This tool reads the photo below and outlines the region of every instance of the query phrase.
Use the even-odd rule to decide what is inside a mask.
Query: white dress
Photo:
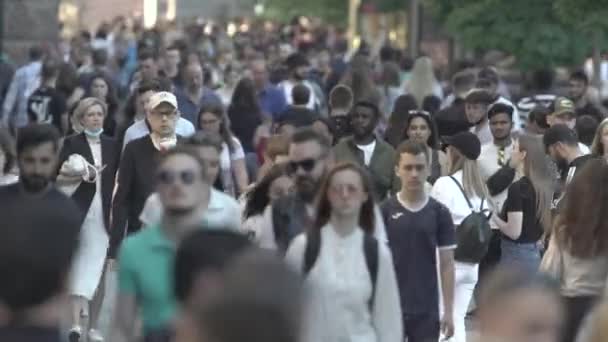
[[[104,224],[101,191],[101,175],[96,176],[96,191],[80,231],[80,241],[79,248],[74,259],[70,279],[70,292],[72,295],[81,296],[89,300],[92,300],[100,281],[103,271],[109,244],[109,238]],[[102,164],[101,151],[101,144],[97,142],[88,141],[95,162],[95,166],[99,169]]]

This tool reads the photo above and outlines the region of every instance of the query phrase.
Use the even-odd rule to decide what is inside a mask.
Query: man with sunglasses
[[[135,334],[134,328],[137,309],[141,309],[143,321],[143,331],[146,341],[156,336],[165,334],[176,314],[176,302],[172,286],[173,273],[172,269],[177,245],[189,233],[205,226],[206,222],[202,219],[209,206],[211,194],[205,163],[196,149],[191,146],[179,146],[164,155],[158,166],[156,177],[157,183],[156,188],[163,209],[161,221],[152,225],[128,238],[120,249],[118,275],[118,298],[115,309],[113,329],[114,337],[110,340],[114,342],[132,341]]]
[[[150,134],[130,142],[124,149],[118,173],[117,187],[114,197],[113,203],[109,257],[113,259],[124,236],[138,231],[141,226],[139,216],[148,197],[153,191],[155,186],[154,177],[158,160],[160,155],[176,145],[177,141],[176,128],[176,123],[180,115],[178,110],[176,97],[172,93],[166,92],[158,92],[151,96],[149,102],[149,110],[145,114],[151,130]]]
[[[334,147],[334,154],[337,161],[348,161],[357,163],[367,168],[372,178],[377,198],[382,201],[392,189],[396,189],[397,180],[392,169],[395,163],[395,150],[386,142],[376,136],[375,132],[381,116],[378,106],[368,101],[359,101],[354,105],[353,109],[349,115],[353,134],[352,136],[344,139]]]

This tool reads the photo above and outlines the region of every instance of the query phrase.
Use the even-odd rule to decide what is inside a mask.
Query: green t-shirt
[[[120,250],[118,262],[118,293],[135,296],[143,318],[143,328],[145,334],[157,329],[167,327],[175,316],[177,304],[173,289],[173,272],[176,249],[175,243],[167,238],[159,225],[155,225],[146,228],[125,240]]]

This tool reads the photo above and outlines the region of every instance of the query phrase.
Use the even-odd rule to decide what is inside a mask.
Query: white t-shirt
[[[369,144],[365,145],[361,145],[357,144],[356,146],[364,153],[364,162],[366,166],[369,166],[374,150],[376,146],[376,140],[374,140]]]
[[[470,132],[475,134],[479,139],[482,146],[486,144],[492,143],[493,139],[489,123],[489,120],[479,126],[475,126],[471,127]]]
[[[454,225],[456,226],[460,225],[465,218],[471,214],[471,211],[464,196],[456,183],[448,176],[444,176],[439,178],[435,183],[431,192],[431,196],[441,203],[445,205],[451,212]],[[482,199],[477,196],[471,196],[469,199],[475,211],[479,211]],[[459,171],[452,175],[462,186],[463,171]],[[487,200],[483,200],[482,210],[489,209],[488,206]]]
[[[222,145],[222,150],[220,156],[220,169],[225,170],[231,169],[231,162],[234,161],[245,158],[245,154],[240,141],[236,137],[232,137],[233,141],[234,150],[231,152],[228,145],[224,142]]]

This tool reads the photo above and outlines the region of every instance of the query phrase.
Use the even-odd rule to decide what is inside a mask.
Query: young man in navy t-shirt
[[[437,341],[441,332],[445,338],[452,336],[454,329],[453,318],[454,266],[455,230],[450,212],[446,207],[430,197],[425,190],[425,183],[430,171],[427,147],[407,140],[397,150],[397,163],[395,171],[401,182],[401,191],[383,204],[382,209],[390,248],[392,252],[400,292],[404,329],[409,342]],[[439,314],[439,290],[437,272],[437,249],[439,249],[439,260],[443,301],[443,318]]]

